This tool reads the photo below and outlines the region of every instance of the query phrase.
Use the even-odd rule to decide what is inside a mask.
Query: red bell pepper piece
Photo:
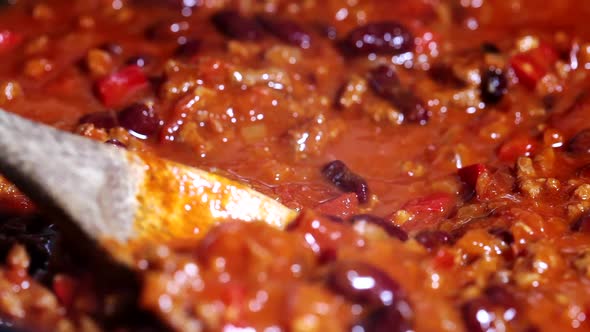
[[[553,47],[541,41],[538,46],[526,52],[514,55],[510,60],[510,64],[521,84],[525,85],[528,89],[534,89],[539,81],[546,75],[558,59],[558,56]]]
[[[456,205],[456,200],[453,195],[446,193],[434,193],[429,195],[415,199],[409,201],[403,205],[402,209],[407,211],[413,215],[413,219],[403,224],[402,228],[407,231],[420,230],[433,226],[443,218],[447,216]]]
[[[124,68],[98,81],[97,86],[97,91],[100,98],[104,105],[108,107],[119,105],[132,95],[148,86],[148,80],[141,68],[135,65],[124,67]]]

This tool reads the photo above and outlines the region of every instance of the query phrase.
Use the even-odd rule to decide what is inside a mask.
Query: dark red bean
[[[498,228],[493,228],[488,231],[488,233],[494,235],[508,245],[510,245],[515,242],[514,241],[514,237],[512,233],[508,230],[503,228],[497,227]]]
[[[143,104],[133,104],[119,112],[118,119],[121,126],[127,129],[131,132],[138,135],[145,136],[140,138],[148,137],[154,134],[159,130],[160,120],[153,108]]]
[[[316,25],[317,29],[321,35],[331,40],[336,40],[337,36],[338,38],[338,33],[337,29],[334,26],[327,24],[320,23]]]
[[[590,213],[585,213],[587,214],[584,214],[575,221],[570,227],[571,231],[577,232],[590,233]]]
[[[571,152],[577,154],[590,154],[590,129],[584,129],[577,133],[567,144],[567,149]]]
[[[424,230],[419,232],[419,233],[415,235],[415,240],[425,247],[429,252],[441,246],[451,244],[452,240],[452,236],[448,233],[443,231],[433,230]]]
[[[390,55],[396,55],[414,50],[414,38],[408,29],[399,23],[391,21],[389,22],[383,22],[368,24],[357,28],[353,30],[342,40],[341,45],[345,53],[355,55],[366,55],[372,53]]]
[[[517,306],[517,301],[515,297],[512,292],[510,292],[506,287],[496,285],[492,285],[487,287],[484,291],[484,294],[489,301],[494,305],[498,306],[505,309],[516,309],[518,305]]]
[[[463,304],[461,307],[461,313],[466,330],[470,332],[490,332],[495,331],[493,324],[495,318],[495,314],[491,308],[491,303],[486,298],[477,298]]]
[[[370,71],[368,81],[370,86],[376,94],[386,99],[395,107],[404,114],[404,121],[414,123],[425,124],[429,118],[429,114],[424,105],[423,101],[410,90],[402,85],[394,69],[391,66],[381,65]]]
[[[493,54],[497,54],[501,53],[500,49],[494,44],[490,42],[485,42],[481,44],[481,50],[485,53]]]
[[[258,16],[258,20],[267,31],[286,43],[305,49],[311,48],[312,39],[310,34],[303,29],[300,25],[293,21],[289,20],[280,19],[268,16]]]
[[[367,182],[361,177],[355,173],[353,173],[341,160],[336,160],[329,163],[323,167],[322,172],[325,178],[331,182],[341,190],[347,192],[352,192],[356,193],[360,203],[364,203],[368,201],[369,197],[369,190]]]
[[[432,66],[428,72],[430,77],[435,81],[441,84],[449,87],[458,89],[463,88],[467,86],[466,82],[459,78],[456,73],[450,65],[446,63],[437,63]]]
[[[254,41],[262,39],[264,36],[264,31],[263,29],[256,19],[241,15],[238,11],[232,10],[223,10],[212,16],[212,21],[216,28],[224,34],[233,39]]]
[[[482,101],[487,104],[496,104],[500,102],[507,91],[507,80],[505,75],[501,69],[491,67],[485,70],[481,78],[480,90],[481,96]]]
[[[487,167],[483,164],[478,163],[460,168],[457,173],[462,182],[466,185],[469,190],[475,190],[479,177],[485,172],[487,171]]]
[[[338,253],[336,249],[334,248],[325,248],[327,249],[321,251],[319,254],[318,259],[318,263],[321,265],[329,263],[335,261],[338,257]]]
[[[175,56],[180,57],[185,57],[187,58],[192,57],[199,53],[202,47],[202,42],[199,40],[191,39],[187,41],[178,46],[175,51]]]
[[[461,307],[461,313],[467,331],[474,332],[489,332],[496,331],[495,321],[497,320],[512,324],[517,320],[518,310],[518,304],[516,299],[513,294],[503,286],[492,285],[486,288],[481,296],[465,303]]]
[[[410,320],[403,316],[398,308],[389,306],[390,307],[382,307],[377,309],[372,312],[362,321],[352,326],[350,331],[357,332],[407,332],[414,331]]]
[[[189,22],[180,20],[180,21],[171,20],[159,22],[147,28],[146,33],[146,37],[150,40],[158,41],[163,40],[173,40],[179,43],[179,44],[183,44],[189,37],[191,33],[191,27]]]
[[[372,265],[363,262],[349,261],[340,261],[335,263],[333,268],[330,272],[327,279],[328,285],[333,291],[345,297],[350,301],[362,304],[380,306],[389,306],[396,305],[398,301],[402,301],[404,296],[399,284],[387,275],[386,273]]]
[[[123,143],[120,141],[116,139],[110,139],[108,140],[103,143],[108,144],[121,148],[127,148],[127,146]]]
[[[552,111],[556,105],[557,103],[558,98],[557,97],[555,94],[548,94],[544,96],[543,96],[541,100],[542,103],[544,108],[549,111]]]
[[[83,116],[79,119],[79,124],[83,124],[87,123],[92,124],[97,128],[110,129],[118,126],[118,122],[116,113],[112,111],[106,111],[104,112],[98,112],[87,114]]]
[[[348,221],[353,224],[364,222],[369,223],[376,225],[380,227],[389,235],[393,237],[397,238],[402,241],[408,241],[408,235],[403,229],[389,221],[383,218],[374,215],[366,214],[359,214],[351,217]]]
[[[387,97],[398,94],[398,91],[403,89],[401,82],[394,68],[386,65],[382,65],[372,69],[369,73],[369,82],[373,90],[379,95]]]
[[[126,62],[127,65],[134,65],[138,67],[143,68],[147,66],[152,62],[152,58],[148,55],[138,55],[136,56],[130,57]]]

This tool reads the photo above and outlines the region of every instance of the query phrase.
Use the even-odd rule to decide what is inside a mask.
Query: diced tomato
[[[346,218],[358,213],[358,207],[359,205],[356,193],[346,193],[329,200],[322,203],[316,206],[315,210],[320,213],[335,216],[342,218]]]
[[[527,52],[533,59],[535,63],[542,67],[546,70],[550,70],[551,66],[555,64],[559,58],[558,54],[554,47],[549,44],[545,42],[541,41],[537,47]]]
[[[437,213],[436,214],[444,212],[452,205],[454,205],[454,197],[447,193],[434,193],[427,196],[408,201],[403,207],[404,210],[411,212],[416,215]]]
[[[76,291],[77,285],[76,281],[70,277],[61,274],[56,276],[53,280],[53,289],[60,303],[66,307],[70,307],[72,305]]]
[[[544,68],[537,64],[530,55],[526,54],[517,54],[511,58],[510,62],[511,66],[515,73],[520,83],[528,88],[533,89],[536,87],[537,83],[547,72]]]
[[[477,181],[480,175],[487,171],[487,167],[483,164],[475,164],[463,167],[458,170],[458,174],[461,180],[472,190],[476,187]]]
[[[119,105],[132,95],[148,86],[148,80],[141,68],[137,66],[133,65],[124,68],[98,81],[97,85],[98,95],[105,106],[110,107]]]
[[[539,81],[546,75],[558,59],[558,56],[554,48],[546,43],[541,42],[539,46],[524,53],[520,53],[513,56],[510,60],[510,64],[521,84],[531,89],[534,89]]]
[[[498,157],[501,161],[509,163],[514,163],[518,157],[523,156],[530,156],[536,150],[538,143],[532,138],[528,136],[520,135],[522,136],[517,136],[503,143],[498,151]]]
[[[415,218],[403,224],[402,228],[407,231],[420,230],[435,225],[442,218],[447,216],[456,205],[456,199],[453,195],[446,193],[434,193],[429,195],[408,201],[402,208],[412,214]]]
[[[0,54],[7,52],[15,48],[20,45],[24,37],[19,33],[13,31],[7,30],[0,30]]]

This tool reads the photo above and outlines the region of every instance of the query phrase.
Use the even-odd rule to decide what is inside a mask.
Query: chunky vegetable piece
[[[140,67],[136,65],[131,65],[98,81],[97,84],[97,91],[101,100],[105,106],[110,107],[120,105],[135,93],[147,86],[148,81]]]
[[[206,169],[244,183],[289,207],[297,217],[283,230],[255,221],[248,223],[226,220],[195,240],[135,248],[136,276],[125,276],[82,250],[86,239],[74,239],[14,186],[0,176],[0,330],[9,326],[29,331],[267,331],[318,332],[322,331],[511,332],[515,331],[590,331],[590,33],[590,1],[571,0],[423,0],[401,1],[357,0],[164,1],[0,0],[0,107],[105,144]],[[186,193],[205,190],[183,178]]]

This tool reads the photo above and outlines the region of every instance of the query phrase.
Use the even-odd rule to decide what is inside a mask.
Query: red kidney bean
[[[300,25],[293,21],[275,18],[267,16],[258,16],[258,20],[267,31],[286,43],[305,49],[311,48],[312,39],[310,34],[303,29]]]
[[[317,25],[316,23],[317,30],[322,36],[331,40],[336,40],[338,33],[337,28],[329,24],[319,23]]]
[[[482,296],[471,300],[465,303],[461,306],[461,312],[465,326],[467,331],[474,332],[489,332],[496,331],[495,321],[500,320],[511,325],[516,321],[518,313],[518,304],[516,299],[513,294],[503,287],[494,285],[486,288],[483,292]]]
[[[512,233],[508,230],[500,227],[496,227],[489,230],[488,233],[494,235],[508,245],[510,245],[515,242],[514,241],[514,237]]]
[[[509,290],[504,287],[497,285],[493,285],[488,287],[484,290],[484,294],[489,301],[493,304],[501,307],[507,309],[513,308],[516,309],[517,307],[517,301],[513,294]]]
[[[235,10],[224,10],[217,13],[212,16],[212,21],[217,29],[228,37],[240,40],[246,40],[253,41],[262,39],[264,36],[264,31],[263,29],[256,19],[244,16]]]
[[[429,118],[429,114],[424,105],[423,101],[410,90],[402,85],[394,69],[386,65],[382,65],[375,68],[369,72],[369,77],[368,81],[370,86],[376,94],[386,99],[395,107],[401,111],[404,115],[404,121],[414,123],[425,124]]]
[[[504,73],[501,69],[492,67],[485,70],[481,78],[480,90],[481,96],[482,101],[487,104],[495,104],[499,103],[507,92],[507,81],[506,77]]]
[[[584,129],[576,134],[567,144],[567,150],[573,153],[580,154],[586,154],[590,153],[590,129]]]
[[[408,234],[402,229],[400,227],[385,219],[374,215],[366,214],[359,214],[351,217],[348,221],[353,224],[360,222],[365,222],[370,223],[376,225],[380,227],[389,235],[393,237],[397,238],[402,241],[408,240]]]
[[[394,307],[381,307],[370,313],[365,319],[351,327],[351,331],[360,332],[408,332],[413,331],[412,324],[407,318],[403,316],[399,309]]]
[[[497,54],[501,53],[500,49],[494,44],[490,42],[485,42],[481,44],[481,50],[485,53],[493,54]]]
[[[322,168],[322,173],[326,179],[327,179],[340,189],[346,192],[355,192],[360,203],[364,203],[368,201],[369,197],[369,190],[367,182],[361,177],[355,173],[353,173],[341,160],[336,160],[329,163]]]
[[[120,111],[118,117],[120,125],[133,133],[148,137],[154,134],[158,131],[160,124],[160,120],[153,108],[143,104],[134,104]]]
[[[586,213],[581,216],[570,226],[570,230],[576,232],[590,233],[590,213]]]
[[[457,173],[462,182],[466,185],[469,190],[475,190],[479,177],[485,172],[487,171],[487,167],[483,164],[474,164],[463,167],[458,170]]]
[[[472,332],[491,332],[493,329],[493,321],[495,318],[495,313],[490,309],[491,305],[487,299],[483,298],[477,298],[464,303],[461,307],[461,313],[466,330]]]
[[[437,63],[432,65],[432,66],[428,72],[430,77],[435,81],[443,85],[448,86],[452,88],[463,88],[467,86],[466,82],[457,76],[457,75],[453,69],[449,64],[445,63]]]
[[[202,42],[199,40],[194,39],[190,39],[183,43],[178,46],[175,51],[175,56],[179,57],[183,57],[187,58],[191,57],[195,55],[201,50],[202,46]]]
[[[381,270],[369,264],[363,262],[349,261],[338,261],[334,266],[327,279],[328,285],[332,290],[353,302],[369,305],[384,306],[391,306],[396,304],[403,297],[400,285]]]
[[[414,46],[414,38],[409,30],[398,22],[388,21],[390,22],[381,22],[368,24],[357,28],[353,30],[341,41],[341,45],[345,53],[355,55],[366,55],[372,53],[390,55],[395,55],[407,52],[413,50]]]
[[[162,40],[173,40],[181,44],[187,40],[190,36],[191,32],[191,26],[189,22],[184,20],[170,20],[159,22],[147,28],[145,34],[148,39],[157,41]]]

